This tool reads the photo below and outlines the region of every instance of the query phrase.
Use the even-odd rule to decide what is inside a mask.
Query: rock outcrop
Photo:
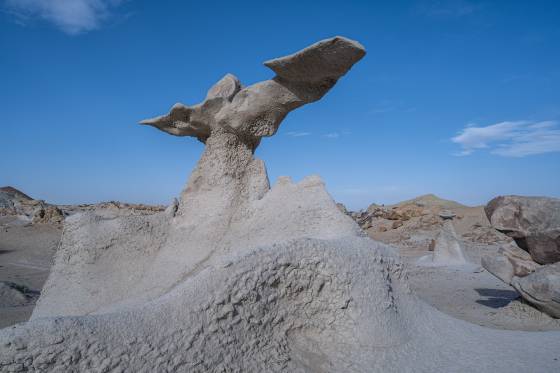
[[[500,196],[490,201],[485,208],[485,212],[493,227],[513,238],[519,247],[529,252],[534,261],[540,264],[554,263],[560,261],[560,199],[544,197]]]
[[[0,188],[0,215],[16,217],[26,222],[34,224],[49,224],[57,226],[61,225],[65,216],[63,211],[57,206],[46,203],[41,200],[36,200],[13,187],[8,186]]]

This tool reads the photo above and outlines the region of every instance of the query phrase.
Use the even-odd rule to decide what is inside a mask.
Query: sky
[[[560,1],[478,1],[472,0],[426,1],[280,1],[16,0],[0,0],[0,185],[11,185],[36,198],[59,204],[116,201],[166,204],[179,194],[204,147],[195,138],[174,136],[137,124],[139,120],[166,113],[174,103],[195,104],[203,100],[208,89],[226,73],[234,73],[245,86],[274,76],[261,62],[289,54],[322,39],[340,35],[360,41],[368,54],[320,101],[290,112],[275,136],[263,139],[255,155],[266,162],[271,183],[280,175],[290,175],[296,182],[307,175],[320,174],[333,198],[356,210],[375,202],[388,204],[430,193],[470,205],[483,204],[499,194],[560,196]]]

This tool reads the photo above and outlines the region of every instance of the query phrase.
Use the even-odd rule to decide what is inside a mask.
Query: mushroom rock
[[[190,106],[175,104],[168,114],[139,122],[177,136],[192,136],[203,142],[206,146],[176,205],[169,209],[174,213],[156,214],[152,216],[98,216],[94,213],[74,216],[68,219],[56,262],[32,317],[102,313],[151,300],[166,293],[180,282],[210,264],[213,257],[236,249],[271,244],[298,237],[331,238],[347,235],[358,235],[360,231],[350,218],[339,213],[335,203],[326,191],[320,177],[309,177],[296,184],[281,180],[271,189],[264,162],[254,157],[254,152],[263,136],[273,135],[288,112],[322,97],[366,52],[359,43],[340,37],[335,37],[315,44],[292,55],[267,62],[278,75],[272,79],[243,88],[235,76],[229,73],[213,86],[202,103]],[[304,71],[323,69],[313,75]]]
[[[535,333],[491,330],[451,318],[418,300],[408,287],[406,271],[392,247],[368,239],[353,220],[339,210],[317,175],[296,183],[282,177],[270,188],[264,164],[252,155],[262,136],[272,136],[289,111],[320,98],[366,53],[360,45],[341,36],[319,42],[293,55],[267,62],[277,77],[245,88],[229,74],[210,90],[204,102],[195,106],[175,105],[169,114],[142,122],[174,135],[195,137],[206,144],[204,152],[179,199],[165,210],[151,215],[109,210],[87,212],[66,218],[62,242],[46,285],[30,322],[0,330],[0,371],[189,371],[382,372],[475,371],[510,372],[512,367],[520,371],[558,371],[560,362],[554,359],[560,339],[559,332]]]

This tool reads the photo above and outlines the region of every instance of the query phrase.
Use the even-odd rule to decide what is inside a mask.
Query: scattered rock
[[[35,224],[39,223],[42,224],[48,224],[59,225],[63,223],[64,219],[64,214],[62,210],[55,206],[51,205],[42,205],[36,209],[32,219],[32,222]]]

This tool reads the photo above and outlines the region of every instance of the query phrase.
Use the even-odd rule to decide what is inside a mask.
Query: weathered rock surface
[[[301,106],[318,100],[331,89],[340,77],[365,55],[365,50],[359,43],[342,37],[335,37],[317,43],[294,54],[264,62],[270,68],[278,75],[274,78],[243,88],[237,78],[231,74],[227,75],[209,90],[205,101],[194,106],[174,105],[169,114],[146,120],[140,122],[177,136],[193,136],[204,142],[209,138],[212,132],[234,132],[250,149],[257,147],[261,137],[274,135],[281,122],[289,112]]]
[[[205,149],[176,206],[167,212],[145,215],[93,211],[69,217],[52,273],[43,290],[43,294],[34,311],[33,318],[58,315],[76,315],[113,310],[131,304],[139,304],[166,294],[183,279],[209,265],[212,258],[240,248],[267,245],[297,237],[332,238],[361,233],[349,217],[340,214],[319,177],[308,177],[296,185],[288,178],[281,178],[271,190],[264,163],[252,156],[262,137],[272,135],[288,112],[325,94],[341,75],[366,53],[360,45],[345,38],[337,37],[319,43],[283,60],[281,71],[298,70],[298,64],[308,64],[307,55],[314,62],[322,52],[333,69],[326,71],[323,77],[310,77],[309,81],[289,81],[287,77],[261,82],[240,90],[240,84],[232,75],[228,75],[211,88],[204,103],[190,107],[175,105],[170,114],[141,122],[173,134],[194,136],[205,143]],[[307,91],[321,94],[309,99]]]
[[[534,261],[540,264],[554,263],[560,261],[560,199],[544,197],[500,196],[490,201],[485,208],[485,212],[493,227],[513,238],[520,247],[530,253]]]
[[[512,285],[521,295],[525,300],[549,315],[556,318],[560,318],[560,261],[559,263],[544,265],[537,269],[532,273],[524,277],[514,277],[512,281]]]

